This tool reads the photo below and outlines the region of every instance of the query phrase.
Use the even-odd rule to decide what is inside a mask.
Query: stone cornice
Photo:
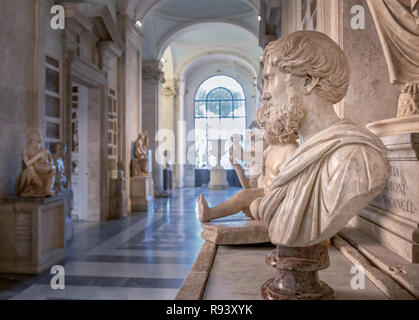
[[[106,84],[107,80],[105,73],[98,69],[96,66],[82,58],[75,56],[72,60],[72,74],[73,80],[89,86],[100,86]]]
[[[75,26],[74,31],[78,34],[85,30],[88,31],[93,31],[93,25],[102,41],[111,41],[123,51],[124,45],[123,40],[122,40],[115,22],[107,6],[105,5],[86,3],[81,3],[65,2],[61,4],[65,7],[66,16],[67,20]]]
[[[130,46],[133,47],[139,51],[140,51],[141,47],[141,42],[143,38],[143,33],[140,31],[138,29],[135,25],[132,19],[127,15],[123,13],[118,13],[118,25],[122,38],[125,43],[126,47]]]

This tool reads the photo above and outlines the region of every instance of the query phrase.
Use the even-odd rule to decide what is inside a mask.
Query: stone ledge
[[[235,216],[232,217],[216,220],[209,223],[202,223],[204,230],[201,237],[205,240],[219,245],[230,245],[253,244],[271,243],[265,226],[262,222],[253,220],[243,216]]]
[[[419,263],[419,244],[405,239],[406,237],[416,238],[417,234],[417,231],[408,230],[408,225],[403,229],[398,230],[398,234],[394,233],[379,225],[373,222],[361,215],[355,217],[350,221],[348,226],[354,227],[358,229],[363,233],[390,250],[399,255],[403,258],[412,263]],[[397,222],[394,222],[395,227]],[[405,231],[403,235],[402,231]]]
[[[346,257],[355,265],[359,265],[363,267],[366,275],[386,296],[393,300],[415,300],[415,298],[404,289],[395,281],[390,277],[382,272],[382,271],[371,265],[367,259],[363,256],[354,248],[348,243],[339,236],[335,236],[332,240],[334,246]]]
[[[21,203],[30,204],[46,204],[55,202],[63,199],[67,195],[57,195],[59,196],[43,197],[45,198],[35,197],[20,197],[14,196],[2,198],[1,201],[2,203],[7,204]]]
[[[419,265],[410,263],[364,234],[360,231],[354,228],[346,227],[338,234],[356,249],[371,262],[371,263],[393,279],[417,299],[419,299]]]
[[[201,300],[204,294],[207,281],[210,273],[217,249],[217,246],[214,244],[209,242],[205,242],[202,247],[190,271],[184,281],[175,298],[175,300]]]

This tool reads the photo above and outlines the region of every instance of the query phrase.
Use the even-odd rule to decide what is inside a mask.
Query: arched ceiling
[[[259,1],[255,0],[142,0],[136,5],[135,13],[137,17],[144,17],[142,32],[144,36],[142,47],[144,60],[155,59],[160,59],[168,47],[171,52],[175,70],[189,60],[211,54],[218,53],[236,55],[247,60],[257,70],[261,50],[258,45],[259,23],[257,18]]]
[[[205,12],[216,14],[226,14],[229,8],[233,9],[229,13],[237,13],[241,10],[249,10],[246,8],[250,8],[256,12],[259,12],[260,6],[260,0],[230,0],[226,1],[218,0],[207,0],[203,1],[197,0],[118,0],[120,8],[124,9],[128,13],[132,13],[132,16],[137,19],[144,19],[153,11],[157,8],[161,9],[162,7],[166,7],[165,11],[166,13],[178,15],[179,13],[178,9],[180,8],[186,16],[193,16],[196,14],[201,14]],[[236,12],[233,7],[237,7]],[[223,7],[226,10],[222,10]]]
[[[166,1],[157,9],[160,14],[164,14],[168,16],[174,16],[192,19],[198,16],[204,19],[207,18],[226,18],[239,15],[247,14],[253,12],[253,9],[248,3],[241,0],[217,0],[205,1],[189,0],[175,1]]]
[[[170,51],[175,74],[179,74],[185,65],[201,57],[217,54],[231,55],[237,57],[251,67],[254,73],[257,69],[261,50],[258,46],[257,38],[251,33],[238,26],[231,24],[216,22],[196,24],[193,28],[175,38],[171,43],[167,51]]]

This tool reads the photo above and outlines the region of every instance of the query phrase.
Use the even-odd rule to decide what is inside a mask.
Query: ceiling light
[[[140,28],[144,25],[143,24],[140,20],[136,20],[135,25],[139,28]]]
[[[260,15],[258,15],[258,21],[261,21],[262,19]]]

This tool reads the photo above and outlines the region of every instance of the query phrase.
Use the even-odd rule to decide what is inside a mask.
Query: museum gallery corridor
[[[220,192],[212,192],[200,188],[176,190],[172,198],[155,198],[154,209],[151,205],[148,213],[141,213],[125,219],[98,223],[74,222],[74,239],[67,242],[66,259],[62,264],[65,268],[65,290],[52,290],[50,286],[52,275],[49,270],[37,276],[12,275],[6,274],[0,275],[0,299],[144,299],[173,299],[190,269],[204,241],[201,238],[202,227],[199,221],[196,205],[196,199],[202,192],[212,202],[216,204],[236,193],[238,189],[231,188]]]

